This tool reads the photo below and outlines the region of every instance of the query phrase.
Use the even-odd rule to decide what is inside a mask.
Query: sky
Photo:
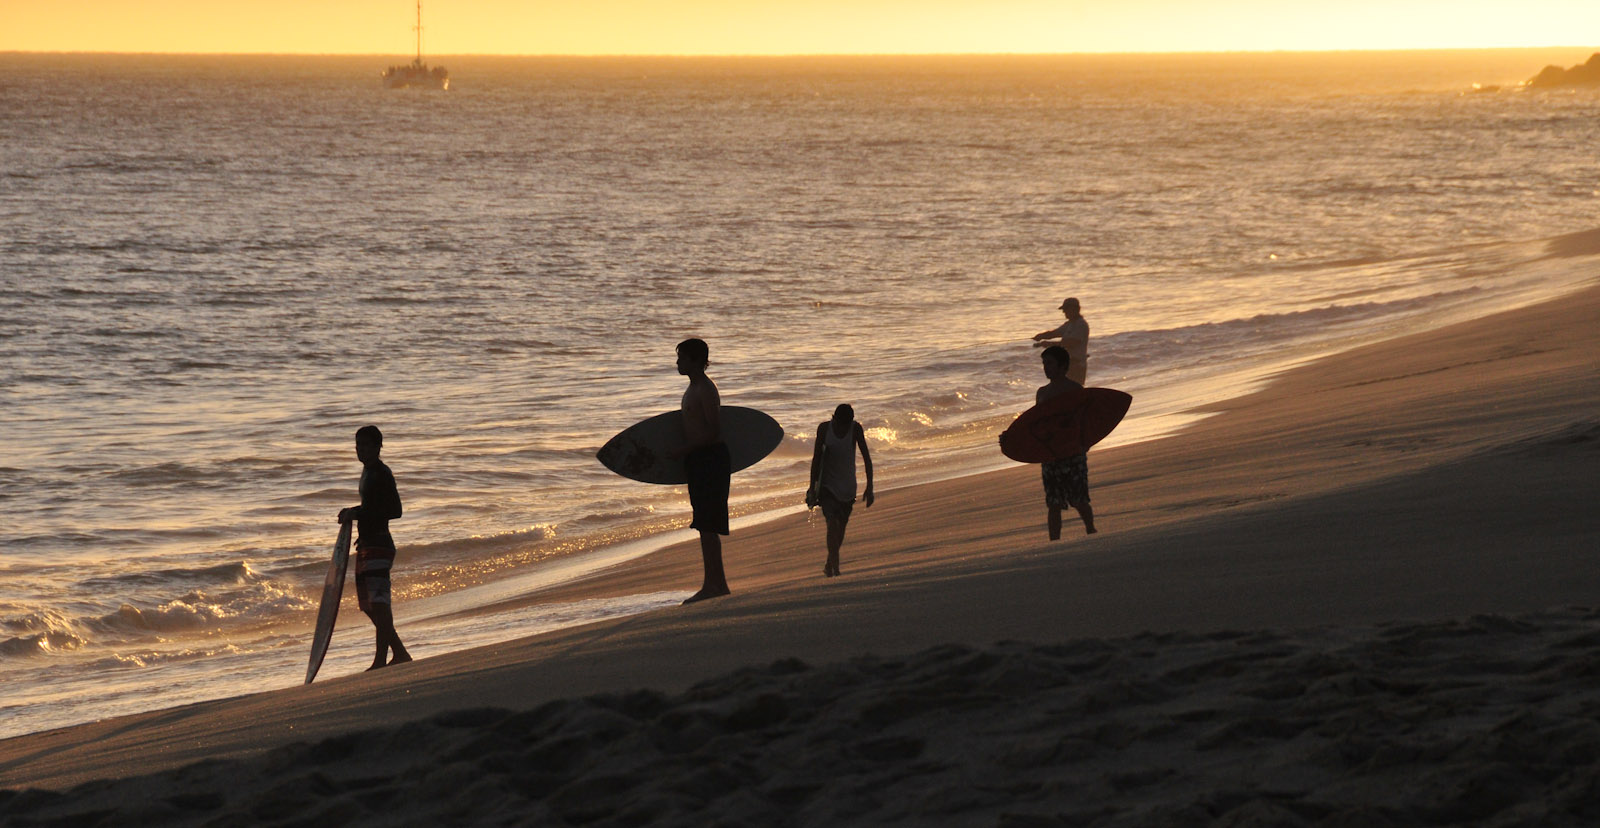
[[[432,0],[423,6],[425,54],[607,55],[864,54],[1288,51],[1576,46],[1600,42],[1600,0],[1071,0]],[[0,51],[51,51],[406,55],[414,51],[414,0],[0,0]]]

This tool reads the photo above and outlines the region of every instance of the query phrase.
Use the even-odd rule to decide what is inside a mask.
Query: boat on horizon
[[[395,65],[389,67],[381,73],[384,86],[391,89],[404,88],[416,88],[449,90],[449,79],[447,70],[442,66],[430,68],[422,59],[422,45],[421,0],[416,1],[416,58],[409,64]]]

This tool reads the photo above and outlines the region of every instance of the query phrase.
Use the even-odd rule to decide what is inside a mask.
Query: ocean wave
[[[7,539],[7,548],[32,547],[58,548],[89,547],[103,542],[105,538],[99,534],[79,532],[63,532],[58,533],[27,535],[14,537]]]
[[[23,608],[23,613],[17,616],[0,620],[0,626],[16,635],[58,632],[73,632],[70,618],[60,610],[49,608]]]
[[[238,367],[230,363],[189,359],[178,359],[171,362],[169,367],[175,371],[221,369],[230,369]]]
[[[23,607],[18,615],[0,620],[0,628],[12,635],[3,652],[9,655],[45,655],[88,647],[163,638],[173,634],[233,633],[242,629],[271,625],[310,611],[316,606],[308,588],[287,580],[266,577],[245,564],[235,563],[191,569],[172,569],[91,579],[79,583],[92,594],[104,594],[109,603],[138,590],[171,594],[184,589],[178,597],[123,601],[112,609],[73,614],[59,607]]]
[[[432,304],[435,300],[431,297],[423,296],[414,297],[401,295],[385,295],[381,296],[372,296],[357,298],[357,303],[387,306],[401,306],[424,305]]]
[[[325,488],[309,492],[299,493],[287,496],[288,500],[304,502],[331,503],[343,503],[354,500],[355,491],[353,487],[347,486],[343,487]]]
[[[178,336],[177,332],[171,330],[155,328],[146,329],[124,328],[110,328],[103,327],[91,329],[85,332],[86,336],[92,338],[116,338],[155,339],[174,338]],[[91,292],[84,292],[115,298],[119,303],[124,299],[122,294]]]
[[[557,535],[557,527],[552,524],[539,524],[530,527],[483,535],[410,545],[406,546],[404,554],[408,557],[415,556],[460,557],[471,555],[491,554],[551,539]]]
[[[120,637],[140,637],[152,633],[201,632],[223,632],[224,627],[256,622],[268,623],[290,614],[309,611],[317,604],[298,590],[282,588],[262,582],[250,588],[215,595],[198,590],[153,607],[140,607],[124,603],[115,611],[84,622],[84,626],[98,633]]]
[[[529,447],[502,451],[493,455],[496,459],[507,460],[513,459],[532,462],[577,460],[585,462],[592,462],[601,445],[582,445],[560,448]]]
[[[149,466],[114,471],[107,475],[108,479],[136,484],[151,484],[164,485],[189,482],[197,482],[207,478],[207,473],[197,468],[177,462],[164,462]]]
[[[554,343],[536,339],[496,338],[485,341],[482,346],[486,352],[502,354],[517,353],[528,351],[543,352],[559,348]]]
[[[590,527],[655,516],[658,511],[657,505],[625,501],[610,500],[596,505],[602,507],[585,513],[571,522],[580,527]]]
[[[126,238],[105,244],[84,245],[82,249],[97,253],[148,253],[210,256],[225,252],[221,245],[214,243],[186,244],[168,240],[152,240],[144,238]]]
[[[177,663],[224,655],[235,655],[247,652],[247,650],[230,643],[216,647],[202,648],[186,648],[170,651],[143,650],[125,653],[119,653],[91,661],[84,668],[90,670],[138,669],[160,664]]]
[[[80,586],[98,588],[116,588],[128,585],[202,584],[215,585],[240,585],[260,583],[269,579],[250,566],[248,562],[233,562],[208,567],[190,568],[172,568],[130,573],[106,577],[91,578],[80,582]]]
[[[0,642],[0,657],[9,658],[35,657],[79,649],[87,642],[69,618],[60,610],[49,608],[36,608],[17,616],[0,620],[0,627],[13,635]]]
[[[106,158],[60,164],[58,169],[65,171],[93,171],[117,174],[131,174],[149,172],[165,172],[173,170],[189,171],[199,168],[215,167],[221,164],[219,160],[193,156],[179,156],[155,154],[115,155]]]
[[[0,641],[0,658],[24,658],[40,656],[80,649],[86,644],[86,640],[67,632],[52,631],[33,635],[15,637]]]
[[[1392,301],[1328,305],[1323,307],[1272,314],[1265,314],[1175,328],[1124,332],[1096,339],[1090,361],[1091,371],[1116,373],[1138,371],[1141,366],[1186,364],[1196,361],[1214,361],[1219,352],[1237,353],[1324,334],[1332,328],[1369,323],[1376,319],[1426,311],[1446,301],[1463,298],[1481,292],[1478,286]]]

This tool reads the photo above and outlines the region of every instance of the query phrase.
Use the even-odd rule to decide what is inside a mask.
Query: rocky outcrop
[[[1526,86],[1533,88],[1587,87],[1600,87],[1600,52],[1596,52],[1586,63],[1566,69],[1553,65],[1548,66],[1527,82]]]

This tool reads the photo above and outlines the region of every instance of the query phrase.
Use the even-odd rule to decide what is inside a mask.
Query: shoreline
[[[1019,467],[884,492],[874,509],[857,509],[844,550],[844,577],[821,579],[822,533],[796,514],[751,527],[725,545],[733,596],[686,609],[634,616],[423,659],[404,668],[20,736],[0,743],[0,785],[61,787],[96,778],[144,773],[204,758],[243,757],[280,745],[367,727],[391,726],[449,709],[482,705],[525,709],[543,701],[644,686],[672,692],[739,666],[785,657],[830,661],[873,652],[903,653],[950,641],[987,643],[1002,638],[1055,641],[1169,630],[1300,627],[1488,613],[1537,612],[1600,593],[1577,553],[1593,547],[1595,520],[1564,512],[1593,484],[1570,454],[1593,450],[1597,339],[1586,323],[1600,317],[1600,288],[1590,286],[1562,299],[1361,347],[1286,372],[1253,393],[1206,408],[1219,415],[1189,425],[1178,435],[1095,451],[1090,472],[1102,534],[1085,540],[1069,519],[1060,545],[1044,541],[1036,471]],[[536,604],[611,597],[697,583],[699,562],[692,540],[652,552],[615,569],[539,592]],[[1496,498],[1534,511],[1543,545],[1536,569],[1517,576],[1487,546],[1515,535],[1478,511]],[[1330,516],[1363,515],[1358,525],[1329,524]],[[1476,388],[1494,388],[1492,401],[1465,399]],[[1305,601],[1311,583],[1328,587],[1312,606]],[[1527,465],[1540,464],[1549,482],[1528,479]],[[1421,561],[1447,568],[1423,576]],[[1473,570],[1445,566],[1465,558]]]
[[[1479,319],[1444,324],[1415,334],[1406,334],[1306,359],[1296,359],[1289,367],[1267,371],[1243,383],[1247,390],[1221,400],[1201,404],[1171,415],[1184,419],[1175,427],[1150,429],[1156,434],[1130,443],[1115,443],[1115,435],[1091,455],[1091,493],[1100,491],[1102,464],[1121,471],[1125,465],[1155,464],[1167,445],[1193,439],[1213,439],[1208,426],[1216,416],[1308,390],[1314,383],[1296,382],[1296,377],[1349,354],[1385,348],[1403,340],[1477,323]],[[621,597],[632,593],[628,585],[638,585],[638,592],[649,592],[649,584],[668,570],[681,571],[684,592],[692,592],[699,572],[698,542],[691,536],[677,541],[655,544],[635,540],[634,544],[656,547],[651,551],[588,572],[578,580],[549,584],[532,593],[492,605],[506,610],[549,601]],[[928,474],[931,479],[880,490],[877,500],[893,502],[895,494],[967,486],[981,488],[1001,479],[1010,487],[1017,483],[1009,478],[1021,475],[1037,487],[1037,469],[1004,459],[1005,467],[976,471],[959,471],[947,476]],[[773,516],[739,528],[745,531],[724,541],[725,557],[730,557],[730,584],[735,586],[731,558],[753,533],[763,540],[773,535],[789,535],[797,524],[807,523],[807,514],[799,509],[777,508],[739,518],[736,522]],[[1425,438],[1414,445],[1394,444],[1399,453],[1413,455],[1416,465],[1436,464],[1455,454],[1471,451],[1474,445],[1441,443],[1440,438]],[[1487,318],[1558,303],[1600,291],[1593,281],[1568,293],[1483,317]],[[873,513],[858,502],[844,550],[848,560],[859,525]],[[815,558],[822,561],[822,530],[820,519],[808,530],[815,535]],[[762,588],[792,575],[786,572],[784,576],[757,575],[752,582]],[[1070,529],[1078,523],[1075,513],[1065,511],[1063,537],[1070,540]],[[656,571],[651,574],[632,574],[618,570],[650,564]],[[1600,250],[1586,246],[1567,255],[1600,255]],[[1231,505],[1278,499],[1273,495],[1263,494]],[[1141,515],[1130,527],[1147,525],[1150,521]],[[1351,444],[1383,442],[1365,437]],[[1590,234],[1592,243],[1600,246],[1600,234]],[[1355,381],[1356,386],[1383,380]],[[1278,386],[1289,382],[1293,389]],[[1341,480],[1337,475],[1323,480]],[[1122,483],[1115,478],[1110,485]]]

